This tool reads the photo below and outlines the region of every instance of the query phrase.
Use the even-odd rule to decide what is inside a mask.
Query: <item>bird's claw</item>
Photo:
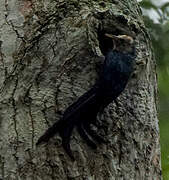
[[[100,143],[105,143],[105,141],[102,137],[98,135],[91,129],[90,124],[93,124],[92,121],[84,121],[84,120],[77,123],[69,121],[70,122],[66,122],[61,120],[60,121],[53,125],[44,135],[40,137],[36,144],[37,145],[39,145],[41,143],[46,142],[50,139],[51,135],[50,131],[51,132],[53,132],[53,129],[57,129],[57,132],[55,131],[56,134],[58,132],[60,136],[62,139],[62,145],[65,151],[74,162],[75,159],[71,150],[70,145],[70,138],[73,130],[76,125],[77,129],[77,130],[82,139],[84,139],[88,146],[89,146],[94,149],[98,148],[97,147],[97,146],[93,140],[95,140]]]

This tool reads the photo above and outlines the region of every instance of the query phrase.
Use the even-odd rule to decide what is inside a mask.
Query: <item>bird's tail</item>
[[[55,123],[39,138],[36,144],[37,145],[41,144],[42,143],[48,142],[50,138],[51,138],[58,132],[59,132],[60,127],[61,129],[61,123],[60,122],[62,121],[59,121]]]

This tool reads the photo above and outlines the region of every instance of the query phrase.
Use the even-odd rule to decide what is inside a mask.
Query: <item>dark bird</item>
[[[37,145],[43,142],[46,142],[57,133],[62,137],[62,143],[63,147],[72,160],[74,160],[74,157],[70,148],[70,138],[74,127],[76,127],[81,137],[85,140],[87,144],[93,148],[96,148],[96,145],[93,139],[99,142],[104,142],[103,138],[95,133],[93,131],[90,126],[91,124],[95,124],[97,115],[99,111],[107,106],[113,101],[122,93],[125,88],[128,81],[133,71],[134,62],[135,56],[135,50],[133,38],[129,36],[125,35],[121,35],[115,36],[116,35],[105,34],[105,38],[109,39],[112,43],[111,48],[109,44],[105,44],[104,49],[105,60],[103,66],[102,72],[99,79],[93,87],[79,98],[79,99],[67,108],[64,113],[62,118],[47,130],[38,140]]]

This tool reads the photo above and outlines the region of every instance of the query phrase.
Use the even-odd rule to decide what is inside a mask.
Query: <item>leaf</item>
[[[150,9],[152,8],[156,10],[159,8],[156,6],[151,2],[147,0],[143,1],[142,1],[138,4],[141,4],[139,5],[143,7],[141,8]]]
[[[166,3],[159,8],[164,12],[166,11],[169,6],[169,2]]]
[[[163,31],[164,33],[169,32],[169,22],[166,22],[163,26]]]

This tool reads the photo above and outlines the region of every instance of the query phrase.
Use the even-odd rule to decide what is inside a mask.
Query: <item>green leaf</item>
[[[159,8],[164,12],[166,11],[169,6],[169,2],[166,3]]]
[[[166,32],[164,33],[169,32],[169,22],[166,22],[163,26],[163,32]]]
[[[151,2],[147,0],[144,1],[142,1],[139,3],[142,8],[149,9],[153,8],[153,9],[157,10],[159,8],[157,7]]]

